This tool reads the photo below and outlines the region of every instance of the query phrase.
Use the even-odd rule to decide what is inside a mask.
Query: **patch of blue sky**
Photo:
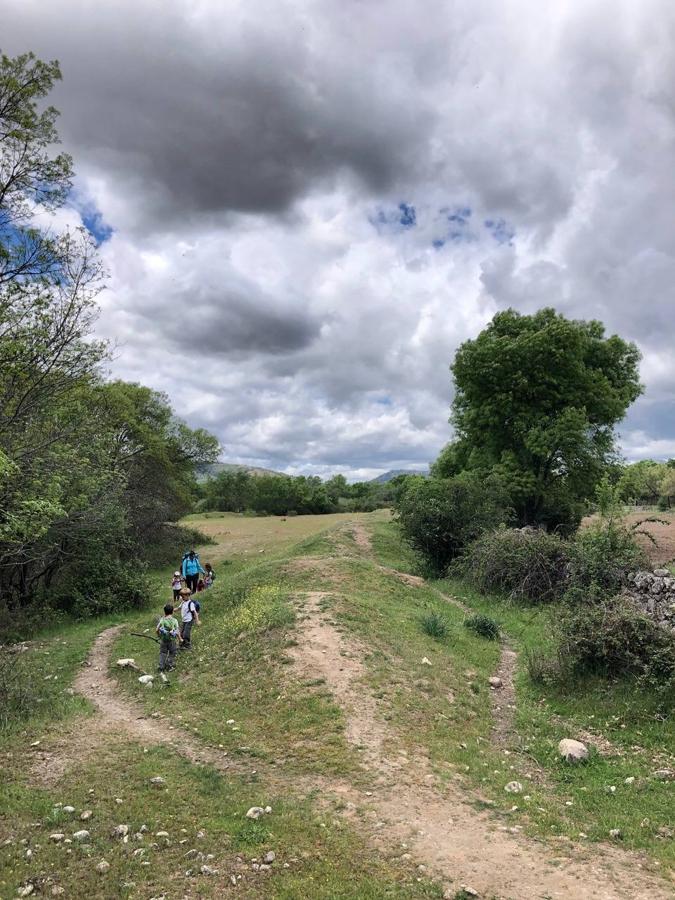
[[[479,238],[471,227],[471,221],[472,211],[470,207],[464,206],[457,206],[453,207],[442,207],[439,211],[441,219],[436,237],[431,241],[434,249],[439,250],[449,243],[457,244],[474,242]]]
[[[375,214],[370,217],[369,221],[379,232],[392,233],[401,232],[413,228],[417,225],[417,212],[415,206],[402,201],[395,207],[383,208],[379,208]]]
[[[98,247],[113,235],[113,228],[104,221],[101,212],[90,207],[79,212],[84,226],[94,239]]]
[[[505,244],[512,245],[515,234],[515,229],[502,218],[486,219],[483,224],[498,244]]]

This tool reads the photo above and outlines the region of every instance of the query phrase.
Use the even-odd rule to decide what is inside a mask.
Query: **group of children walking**
[[[192,550],[184,555],[180,569],[173,573],[171,584],[174,603],[167,603],[164,607],[164,615],[159,619],[156,629],[160,644],[159,661],[159,671],[163,672],[174,669],[176,656],[178,649],[186,651],[192,649],[191,634],[193,625],[200,625],[201,602],[193,597],[212,586],[216,576],[212,567],[208,562],[203,569],[196,551]],[[178,612],[180,623],[174,614],[176,602],[180,604]]]

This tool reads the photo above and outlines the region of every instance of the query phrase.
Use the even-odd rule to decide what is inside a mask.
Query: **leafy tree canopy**
[[[457,352],[452,368],[456,389],[452,415],[457,440],[443,451],[434,468],[435,475],[448,476],[464,469],[498,473],[509,488],[518,518],[524,524],[575,525],[607,465],[615,458],[613,428],[642,390],[639,380],[639,351],[635,345],[615,336],[606,337],[601,322],[569,320],[548,308],[529,316],[510,310],[498,314],[476,339],[465,342]]]

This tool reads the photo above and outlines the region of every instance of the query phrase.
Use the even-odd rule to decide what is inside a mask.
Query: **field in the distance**
[[[662,566],[671,563],[675,558],[675,511],[660,512],[655,509],[645,509],[628,512],[624,518],[625,524],[630,527],[638,524],[637,539],[644,548],[654,566]],[[592,516],[584,520],[585,524],[595,521],[598,517]],[[647,532],[653,539],[639,533],[639,531]],[[651,518],[658,521],[645,521]]]
[[[287,517],[255,517],[232,513],[218,512],[191,515],[182,520],[183,524],[197,529],[217,542],[214,546],[206,546],[201,552],[202,561],[219,561],[232,558],[239,558],[261,552],[272,553],[293,545],[321,532],[347,522],[370,521],[389,521],[390,510],[381,510],[374,513],[342,513],[322,515],[307,515]]]

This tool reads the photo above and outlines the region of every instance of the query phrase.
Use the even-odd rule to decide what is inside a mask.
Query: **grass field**
[[[468,607],[496,617],[516,650],[547,643],[553,609],[521,609],[469,591],[460,583],[406,583],[390,571],[416,572],[416,562],[385,511],[378,514],[270,519],[222,515],[190,517],[189,522],[218,541],[201,551],[218,569],[217,583],[203,598],[203,626],[195,631],[195,651],[182,655],[172,685],[144,690],[134,673],[113,668],[117,656],[133,656],[142,670],[155,670],[157,646],[128,633],[152,628],[158,610],[168,596],[170,568],[153,575],[154,595],[147,610],[125,616],[123,633],[115,640],[110,669],[121,693],[157,722],[232,762],[231,771],[190,763],[165,746],[131,740],[121,734],[104,741],[79,742],[59,779],[45,782],[40,773],[68,752],[74,732],[87,733],[92,707],[68,691],[96,633],[119,619],[92,622],[43,637],[17,657],[34,694],[29,713],[0,731],[0,750],[8,761],[0,791],[0,895],[10,897],[29,883],[42,896],[61,886],[69,897],[221,897],[236,889],[237,896],[283,898],[440,898],[448,886],[395,845],[382,848],[367,837],[377,825],[365,803],[346,816],[346,801],[337,803],[325,786],[351,784],[365,797],[373,790],[360,748],[347,739],[345,713],[322,678],[293,678],[293,658],[307,611],[296,598],[315,591],[336,632],[363,649],[364,689],[374,698],[376,713],[387,729],[385,752],[424,756],[440,785],[459,786],[476,809],[491,808],[495,828],[521,829],[537,836],[584,845],[608,841],[610,829],[620,829],[620,846],[644,851],[663,868],[673,863],[673,785],[651,777],[654,769],[673,764],[673,724],[630,687],[588,682],[568,695],[533,688],[521,667],[516,675],[517,709],[508,747],[492,741],[492,695],[487,682],[497,664],[501,648],[464,628],[465,613],[441,594],[455,595]],[[560,763],[555,744],[581,730],[601,734],[613,748],[610,753],[593,752],[587,765],[572,769]],[[420,619],[432,611],[446,622],[448,632],[438,640],[424,633]],[[70,834],[82,826],[92,833],[88,844],[51,842],[50,833]],[[355,541],[350,523],[357,523],[372,534],[372,552]],[[257,822],[243,815],[250,806],[269,804],[274,812]],[[121,823],[146,837],[111,840],[112,828]],[[277,857],[269,872],[251,869],[271,849]],[[526,785],[516,802],[503,786],[514,779]],[[167,782],[159,791],[149,779],[159,773]],[[94,813],[85,825],[77,818],[84,808]],[[111,866],[103,875],[95,869],[102,858]],[[202,863],[218,874],[202,874]]]

